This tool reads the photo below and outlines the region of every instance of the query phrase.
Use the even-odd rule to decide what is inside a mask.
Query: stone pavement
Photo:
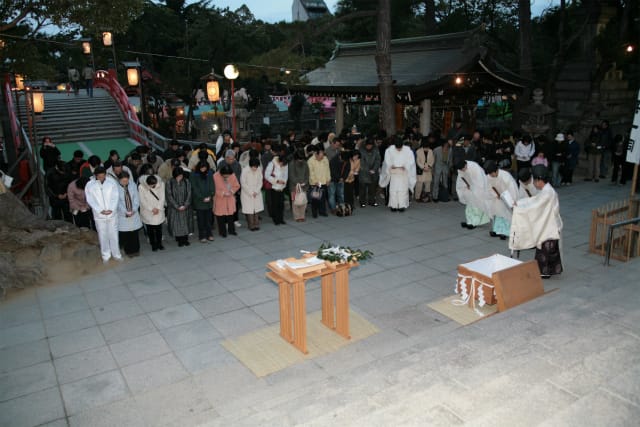
[[[353,218],[323,218],[276,227],[266,221],[260,232],[252,233],[241,227],[238,236],[179,249],[170,241],[165,252],[151,253],[145,243],[143,255],[104,273],[63,285],[24,290],[0,304],[0,426],[277,426],[300,425],[380,426],[475,425],[499,426],[562,425],[599,426],[639,425],[640,412],[640,299],[637,295],[640,261],[602,266],[603,257],[587,254],[591,209],[606,202],[625,198],[629,188],[581,182],[559,191],[565,227],[564,246],[566,272],[543,283],[556,292],[464,328],[428,308],[425,304],[453,293],[457,264],[496,253],[508,254],[505,242],[489,237],[487,227],[469,231],[460,228],[464,208],[456,202],[413,206],[403,214],[380,208],[357,209]],[[263,378],[257,378],[220,345],[221,340],[278,322],[277,287],[264,278],[265,262],[317,248],[322,240],[374,250],[375,258],[352,271],[351,307],[376,325],[381,332],[331,354],[313,359]],[[320,309],[319,285],[314,282],[308,289],[309,312]],[[531,251],[520,258],[531,259]]]

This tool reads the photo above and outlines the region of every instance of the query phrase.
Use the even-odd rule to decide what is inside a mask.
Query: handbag
[[[319,186],[314,186],[311,191],[311,199],[314,200],[321,200],[323,197],[323,188]]]
[[[267,190],[271,190],[272,188],[272,183],[268,180],[265,178],[263,178],[263,189]],[[270,177],[275,177],[275,168],[274,168],[271,173]],[[265,171],[266,173],[266,170]]]
[[[302,190],[302,186],[301,184],[297,184],[296,186],[296,190],[294,194],[294,198],[293,203],[296,206],[302,206],[306,205],[308,201],[307,198],[306,193]]]

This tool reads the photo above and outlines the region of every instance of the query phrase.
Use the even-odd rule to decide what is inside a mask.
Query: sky
[[[291,21],[292,14],[291,9],[293,0],[213,0],[212,4],[220,8],[228,7],[233,10],[237,9],[245,3],[256,18],[270,23],[282,21]],[[559,0],[532,0],[532,12],[533,16],[538,16],[543,10],[551,5],[558,4]],[[334,12],[338,0],[324,0],[330,10]]]

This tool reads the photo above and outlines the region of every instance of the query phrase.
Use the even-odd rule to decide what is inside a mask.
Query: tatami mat
[[[281,370],[308,359],[333,352],[351,343],[365,338],[379,332],[376,327],[358,314],[350,310],[350,329],[351,339],[347,340],[322,324],[320,311],[312,313],[307,316],[307,345],[309,353],[305,355],[283,339],[279,334],[279,324],[274,325],[257,330],[236,338],[226,340],[221,344],[258,377],[262,377]]]
[[[460,299],[460,295],[453,295],[443,299],[427,304],[428,307],[438,312],[462,325],[467,325],[497,312],[497,305],[486,305],[480,308],[476,302],[476,309],[483,315],[481,316],[472,308],[466,304],[462,305],[454,305],[453,302]]]

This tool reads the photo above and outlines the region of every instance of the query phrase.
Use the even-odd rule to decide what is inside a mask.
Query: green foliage
[[[370,250],[355,249],[344,246],[337,246],[325,241],[320,246],[316,254],[317,258],[332,262],[343,263],[362,261],[368,260],[372,258],[374,254]]]

